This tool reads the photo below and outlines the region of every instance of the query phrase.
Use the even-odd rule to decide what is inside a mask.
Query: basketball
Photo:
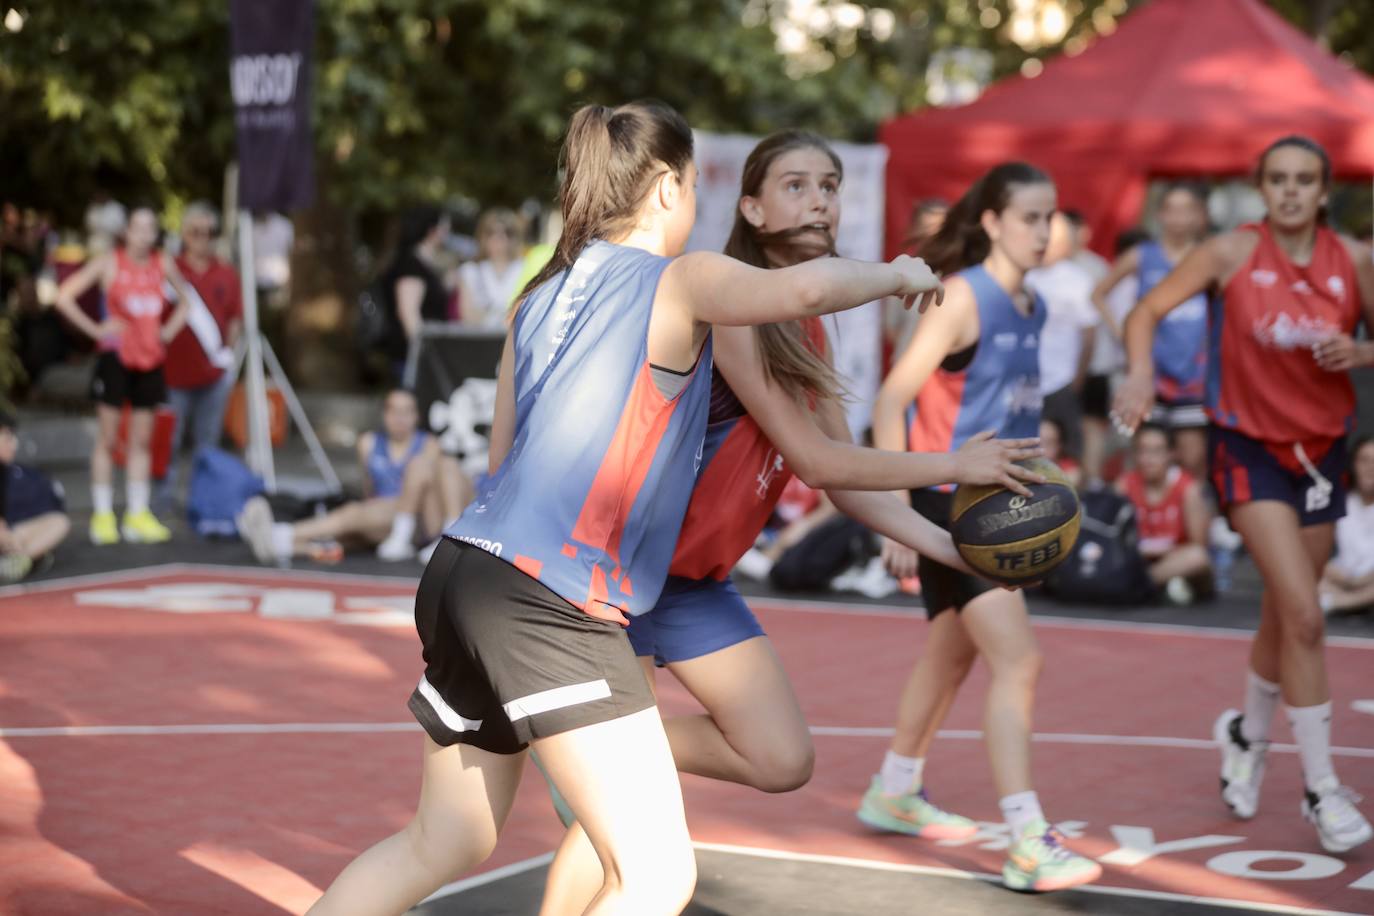
[[[1043,458],[1017,462],[1047,478],[1044,484],[1026,484],[1032,495],[1028,498],[998,485],[960,486],[953,496],[951,535],[961,556],[979,574],[995,581],[1013,585],[1039,581],[1068,556],[1078,536],[1081,516],[1079,503],[1074,489],[1057,465]]]

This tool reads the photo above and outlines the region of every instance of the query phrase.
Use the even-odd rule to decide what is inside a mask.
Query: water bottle
[[[1213,570],[1215,589],[1218,594],[1224,594],[1230,589],[1232,582],[1232,572],[1235,556],[1235,551],[1227,546],[1213,545],[1210,552]]]

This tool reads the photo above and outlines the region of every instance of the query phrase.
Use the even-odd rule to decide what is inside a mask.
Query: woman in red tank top
[[[164,401],[166,392],[162,371],[167,344],[183,327],[189,302],[186,286],[172,258],[155,248],[159,231],[156,215],[149,208],[138,208],[131,213],[123,247],[91,260],[59,286],[56,307],[72,325],[96,341],[99,353],[90,392],[97,403],[98,433],[91,459],[93,513],[90,525],[90,541],[99,546],[124,540],[158,544],[170,538],[170,531],[149,510],[150,446],[154,408]],[[127,506],[120,526],[113,511],[112,456],[124,403],[132,407],[128,427],[126,476]],[[94,323],[77,305],[77,299],[98,283],[104,295],[105,321]],[[177,293],[177,306],[164,324],[164,283],[169,281]]]
[[[1215,736],[1223,749],[1222,798],[1239,818],[1256,814],[1270,724],[1281,695],[1297,741],[1305,780],[1302,809],[1326,850],[1341,853],[1371,839],[1374,831],[1337,780],[1329,755],[1331,703],[1324,657],[1324,618],[1318,602],[1318,579],[1333,547],[1334,523],[1346,510],[1342,483],[1346,435],[1353,424],[1355,401],[1347,370],[1374,364],[1374,342],[1354,339],[1358,323],[1374,328],[1374,263],[1369,246],[1335,233],[1324,222],[1332,166],[1324,150],[1312,140],[1289,135],[1272,143],[1260,158],[1256,181],[1267,208],[1266,220],[1217,236],[1199,246],[1131,312],[1125,329],[1130,373],[1116,400],[1114,415],[1120,427],[1133,431],[1152,407],[1152,343],[1156,326],[1168,312],[1200,290],[1219,289],[1210,315],[1207,396],[1211,478],[1221,506],[1256,562],[1264,583],[1259,627],[1252,644],[1244,710],[1226,710],[1215,723]]]

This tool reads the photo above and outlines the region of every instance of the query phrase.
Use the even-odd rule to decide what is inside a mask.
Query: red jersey
[[[711,408],[699,472],[669,570],[669,575],[692,579],[726,580],[737,561],[753,544],[769,520],[778,501],[793,474],[783,458],[716,370],[713,379]],[[816,354],[825,352],[825,328],[818,317],[803,321],[804,341]]]
[[[1312,353],[1313,345],[1340,333],[1353,334],[1360,319],[1359,288],[1354,264],[1336,233],[1318,226],[1309,266],[1295,265],[1278,246],[1265,222],[1241,227],[1260,236],[1253,253],[1211,304],[1206,407],[1213,422],[1274,446],[1303,443],[1314,461],[1351,428],[1356,405],[1354,389],[1347,373],[1329,372],[1319,367]]]
[[[1169,469],[1163,498],[1154,502],[1149,500],[1145,484],[1139,472],[1134,469],[1122,475],[1119,484],[1136,509],[1140,551],[1147,556],[1158,556],[1188,540],[1185,512],[1185,496],[1194,479],[1187,472],[1176,466]]]
[[[165,277],[160,253],[154,250],[142,264],[134,262],[122,249],[115,249],[116,264],[115,275],[105,294],[106,315],[122,322],[123,328],[116,339],[101,343],[101,349],[115,351],[121,364],[126,368],[139,371],[148,371],[163,365],[165,348],[161,338],[161,328],[164,303],[163,285]]]
[[[178,257],[175,262],[184,279],[193,287],[207,307],[218,328],[222,339],[226,339],[230,325],[241,317],[242,310],[239,278],[231,266],[214,258],[203,272],[197,272],[184,258]],[[164,371],[167,386],[175,388],[199,388],[220,380],[224,370],[213,364],[196,336],[188,325],[168,344]]]

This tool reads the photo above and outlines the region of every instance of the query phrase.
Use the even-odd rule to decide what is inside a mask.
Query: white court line
[[[895,863],[846,857],[802,853],[715,843],[693,842],[696,849],[769,859],[844,866],[873,870],[1001,883],[1000,875],[972,872],[956,869]],[[1227,907],[1258,912],[1312,916],[1360,916],[1360,914],[1289,906],[1157,891],[1110,887],[1088,884],[1073,889],[1078,892],[1179,902]]]
[[[343,734],[406,733],[420,731],[419,723],[410,722],[353,723],[268,723],[19,727],[0,727],[0,738],[249,735],[256,734]],[[1218,745],[1212,740],[1163,736],[1102,735],[1067,733],[1034,733],[1031,740],[1039,743],[1205,750],[1215,750]],[[810,726],[810,732],[817,737],[890,737],[895,733],[891,727]],[[936,732],[938,738],[949,740],[983,740],[983,731],[947,729]],[[1335,757],[1374,758],[1374,748],[1334,746],[1330,751]],[[1292,744],[1271,744],[1270,751],[1282,753],[1297,753],[1297,746]]]
[[[497,868],[444,886],[423,900],[421,904],[445,897],[535,869],[551,862],[555,854],[551,852]]]
[[[124,570],[76,575],[0,587],[0,598],[42,593],[80,587],[89,584],[110,584],[132,580],[190,574],[220,575],[232,578],[274,579],[328,583],[346,583],[382,586],[399,583],[418,586],[420,571],[414,577],[352,573],[330,573],[321,571],[271,567],[250,567],[200,563],[170,562]]]

